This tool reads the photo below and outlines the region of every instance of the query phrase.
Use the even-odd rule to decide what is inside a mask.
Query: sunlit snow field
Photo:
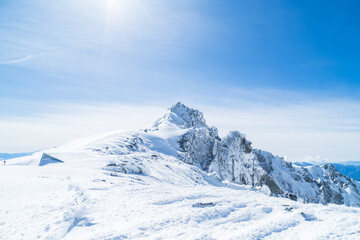
[[[134,239],[262,239],[358,239],[360,235],[360,209],[335,205],[303,204],[286,199],[266,196],[265,194],[251,190],[247,187],[216,182],[206,181],[200,184],[185,182],[180,177],[176,183],[173,175],[168,182],[147,176],[127,174],[111,176],[101,170],[73,168],[57,165],[48,165],[43,167],[29,166],[1,165],[0,170],[1,193],[0,198],[0,239],[7,239]],[[213,205],[202,206],[198,203],[213,203]]]

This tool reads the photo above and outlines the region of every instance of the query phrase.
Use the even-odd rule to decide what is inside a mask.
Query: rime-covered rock
[[[214,146],[216,154],[214,154],[213,160],[210,165],[209,171],[215,172],[220,179],[242,184],[253,185],[251,186],[259,185],[262,177],[265,173],[259,165],[255,156],[252,151],[251,142],[246,140],[245,136],[239,132],[235,131],[230,133],[221,141],[217,141],[215,146]]]
[[[180,159],[185,162],[198,166],[206,171],[214,158],[213,150],[218,140],[217,131],[213,128],[208,128],[202,127],[204,128],[192,128],[179,137],[179,143],[180,147],[183,152],[179,154]]]
[[[282,157],[275,156],[268,152],[260,150],[254,150],[254,153],[261,167],[266,171],[271,183],[265,181],[262,183],[269,187],[273,195],[287,197],[296,200],[307,202],[327,204],[331,203],[338,204],[343,204],[349,206],[360,206],[360,183],[345,176],[336,170],[336,168],[329,164],[325,164],[320,166],[297,166],[285,161]]]

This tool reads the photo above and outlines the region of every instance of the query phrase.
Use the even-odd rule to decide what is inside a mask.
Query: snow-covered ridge
[[[99,136],[76,140],[62,146],[37,153],[31,156],[12,160],[10,164],[28,164],[39,165],[43,153],[63,162],[59,167],[64,166],[101,169],[111,176],[119,176],[123,174],[134,174],[151,177],[163,182],[175,184],[208,184],[209,182],[226,181],[239,184],[243,184],[258,188],[270,195],[288,198],[301,202],[329,204],[329,203],[342,204],[349,206],[360,206],[360,186],[358,182],[343,175],[330,165],[314,166],[303,167],[294,165],[281,158],[261,150],[254,150],[244,134],[237,131],[230,132],[226,137],[220,139],[216,128],[207,126],[203,115],[200,111],[192,109],[179,102],[171,107],[160,119],[155,122],[152,128],[138,131],[119,131]]]
[[[274,156],[269,152],[258,150],[254,151],[259,163],[266,172],[266,175],[272,182],[265,183],[275,195],[288,197],[295,200],[300,200],[305,202],[309,202],[327,204],[329,203],[342,204],[349,206],[360,206],[360,183],[345,176],[336,170],[336,168],[329,164],[326,164],[318,166],[309,166],[303,167],[284,161],[282,157]]]

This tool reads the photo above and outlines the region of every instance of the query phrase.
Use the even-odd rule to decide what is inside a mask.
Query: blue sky
[[[85,0],[42,1],[2,0],[0,6],[0,127],[3,137],[0,137],[0,152],[31,151],[60,144],[64,141],[106,130],[137,127],[152,121],[168,107],[180,100],[189,105],[204,111],[210,122],[224,129],[223,134],[232,127],[246,133],[257,146],[294,159],[299,159],[308,155],[333,160],[360,160],[360,154],[354,150],[360,143],[359,133],[360,115],[359,101],[360,83],[360,70],[358,66],[360,55],[360,33],[358,29],[360,4],[356,1],[221,1],[110,0],[106,1]],[[336,139],[342,140],[341,150],[334,150]],[[306,139],[315,139],[310,145]]]

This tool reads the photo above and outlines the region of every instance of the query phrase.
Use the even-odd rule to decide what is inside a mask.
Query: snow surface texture
[[[86,167],[78,168],[57,164],[50,164],[42,167],[34,166],[0,166],[1,193],[0,198],[0,239],[6,239],[174,239],[334,239],[360,239],[360,209],[341,205],[304,204],[284,198],[271,197],[244,186],[222,183],[206,175],[202,170],[194,171],[190,165],[176,161],[158,160],[169,166],[155,172],[153,176],[117,173],[117,177],[106,175],[101,171]],[[155,166],[145,165],[150,168],[160,167],[154,160]],[[168,179],[163,176],[158,172],[170,175]]]
[[[342,175],[329,165],[302,167],[295,166],[262,150],[253,150],[245,135],[234,131],[222,140],[218,135],[216,128],[207,126],[201,112],[178,103],[168,110],[166,114],[156,122],[152,128],[138,131],[121,131],[73,141],[59,147],[35,153],[33,155],[11,160],[6,166],[0,165],[0,239],[135,239],[315,239],[356,239],[360,237],[359,208],[343,206],[359,206],[359,183]],[[53,163],[55,159],[63,162],[40,166],[43,155]],[[324,203],[330,205],[306,204],[302,202]]]

